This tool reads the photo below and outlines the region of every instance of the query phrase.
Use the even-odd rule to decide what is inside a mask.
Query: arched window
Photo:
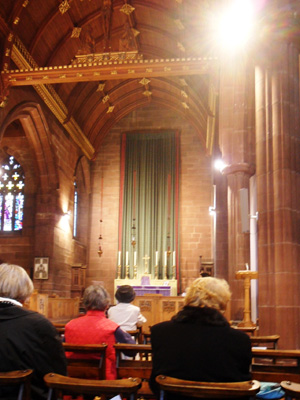
[[[78,193],[76,179],[74,182],[74,202],[73,219],[73,237],[76,238],[77,238],[77,233],[78,215]]]
[[[2,164],[0,174],[0,231],[7,232],[19,231],[22,230],[23,224],[24,196],[25,177],[24,172],[20,164],[15,160],[13,156],[8,156]]]

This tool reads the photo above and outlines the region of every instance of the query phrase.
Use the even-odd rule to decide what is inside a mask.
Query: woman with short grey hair
[[[108,307],[110,303],[110,297],[108,293],[105,288],[99,285],[91,285],[85,290],[83,298],[83,306],[84,306],[86,310],[96,310],[105,311]]]
[[[65,325],[65,341],[70,343],[81,344],[96,344],[107,343],[108,346],[106,352],[106,379],[117,379],[116,366],[116,361],[114,343],[130,343],[134,344],[135,342],[129,334],[121,329],[118,324],[108,319],[106,315],[106,311],[110,304],[110,297],[106,289],[100,285],[91,285],[85,289],[83,300],[83,304],[86,310],[86,314],[85,315],[72,320]],[[67,353],[67,357],[76,358],[76,354]]]
[[[48,390],[44,383],[43,379],[44,375],[51,372],[66,375],[67,371],[66,360],[63,347],[59,336],[55,328],[49,320],[39,313],[23,308],[24,302],[29,298],[32,293],[34,288],[31,280],[26,271],[21,267],[13,264],[1,263],[0,268],[0,370],[2,372],[17,370],[34,369],[32,381],[32,400],[42,400],[46,399]],[[10,388],[0,387],[0,398],[6,399],[15,398],[15,392]]]

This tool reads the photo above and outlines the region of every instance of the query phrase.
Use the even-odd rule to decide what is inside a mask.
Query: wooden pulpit
[[[251,310],[250,289],[250,283],[251,279],[257,279],[258,277],[258,272],[256,271],[245,270],[241,270],[236,272],[236,276],[235,274],[236,279],[243,279],[244,281],[244,310],[243,321],[241,321],[238,325],[238,326],[245,327],[249,327],[256,326],[256,324],[252,322],[251,317]]]

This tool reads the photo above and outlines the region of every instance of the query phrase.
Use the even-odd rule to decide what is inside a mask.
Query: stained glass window
[[[25,176],[21,165],[15,160],[13,156],[9,156],[3,163],[0,170],[0,231],[9,232],[22,230],[23,224],[24,200],[24,196]]]

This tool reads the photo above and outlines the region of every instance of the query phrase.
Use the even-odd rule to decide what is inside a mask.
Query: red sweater
[[[108,346],[106,352],[106,379],[116,379],[117,376],[116,371],[116,365],[115,350],[113,346],[115,342],[115,332],[118,327],[116,323],[106,318],[104,311],[89,310],[84,316],[72,320],[66,324],[65,331],[65,340],[67,343],[82,344],[99,344],[106,343]],[[72,353],[67,355],[68,358],[72,358]]]

